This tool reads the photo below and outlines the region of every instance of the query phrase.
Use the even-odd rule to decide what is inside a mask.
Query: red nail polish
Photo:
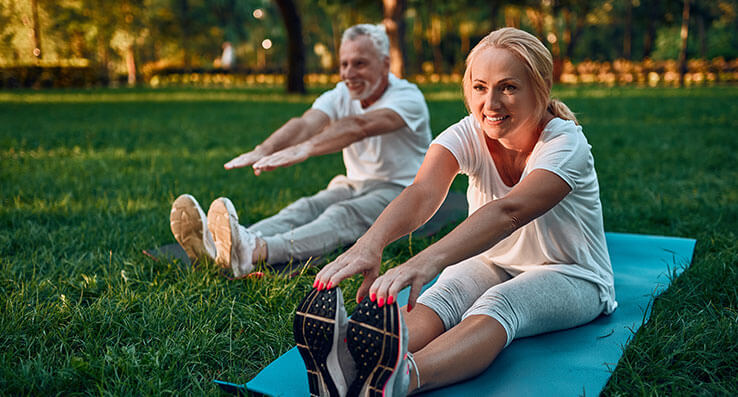
[[[380,297],[378,301],[378,307],[382,307],[384,303],[384,298],[382,298]]]
[[[319,291],[323,290],[325,285],[325,284],[321,282],[318,288]]]
[[[389,305],[393,304],[394,300],[393,296],[389,296],[387,300],[387,304]]]
[[[413,308],[412,305],[408,304],[407,306],[407,310],[409,313],[412,309]]]
[[[315,279],[313,284],[313,288],[317,288],[319,280],[318,282],[318,279]]]
[[[375,293],[371,293],[370,296],[370,301],[374,302],[376,299],[376,295]]]
[[[331,289],[333,287],[332,282],[329,281],[326,287],[327,289]]]
[[[357,299],[357,304],[359,304],[367,297],[363,296]]]

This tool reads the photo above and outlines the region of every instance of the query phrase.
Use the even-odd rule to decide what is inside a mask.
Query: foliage
[[[278,9],[271,0],[130,0],[113,2],[98,0],[37,0],[44,60],[84,59],[114,75],[127,72],[126,57],[134,56],[137,74],[150,74],[162,68],[213,68],[224,41],[233,41],[239,68],[261,71],[286,71],[287,37]],[[555,56],[577,63],[584,61],[640,60],[644,58],[674,59],[678,51],[682,0],[555,0],[512,0],[481,3],[467,0],[443,1],[408,0],[404,21],[406,26],[404,40],[406,69],[409,74],[460,72],[469,49],[490,30],[502,26],[516,26],[534,33],[550,47]],[[334,72],[337,66],[337,52],[341,31],[356,23],[380,23],[382,16],[381,2],[362,0],[312,0],[299,2],[299,12],[303,20],[307,72]],[[738,56],[738,3],[734,0],[716,0],[705,2],[693,2],[688,53],[690,58],[712,59],[720,57],[730,60]],[[0,0],[0,64],[35,63],[30,36],[30,2],[17,0]],[[261,43],[265,39],[271,40],[273,47],[264,50]]]

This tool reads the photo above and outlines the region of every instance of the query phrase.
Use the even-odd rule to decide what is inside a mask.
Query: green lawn
[[[263,367],[292,346],[292,311],[311,285],[315,269],[291,280],[269,273],[264,279],[233,282],[221,277],[212,263],[196,270],[182,264],[156,262],[143,255],[141,250],[173,241],[168,224],[169,205],[180,193],[191,192],[206,207],[220,195],[231,197],[245,223],[271,215],[295,199],[323,188],[342,167],[339,154],[312,159],[300,165],[255,177],[248,170],[225,171],[221,164],[256,144],[287,119],[307,109],[318,90],[303,98],[263,89],[206,90],[172,89],[168,90],[0,91],[0,378],[0,394],[218,394],[211,381],[216,378],[245,383]],[[654,302],[652,318],[634,335],[605,390],[605,395],[738,395],[738,249],[735,242],[738,225],[738,87],[679,89],[655,88],[562,87],[554,91],[577,113],[595,153],[607,231],[690,237],[698,240],[693,264]],[[427,87],[434,135],[462,117],[465,111],[457,87]],[[385,253],[386,266],[397,264],[430,243],[432,239],[395,243]],[[355,277],[343,286],[347,297],[354,293],[359,282]],[[465,190],[466,181],[458,177],[452,189]]]

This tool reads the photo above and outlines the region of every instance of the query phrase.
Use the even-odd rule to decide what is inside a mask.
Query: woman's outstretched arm
[[[445,267],[479,254],[487,250],[522,226],[542,215],[562,200],[572,189],[563,179],[550,171],[539,169],[532,172],[527,176],[505,196],[484,205],[448,234],[401,265],[387,271],[383,276],[376,279],[369,290],[369,294],[382,302],[395,299],[400,290],[407,286],[411,286],[408,305],[413,308],[423,285],[429,281]]]
[[[383,249],[390,243],[420,227],[435,213],[442,203],[459,168],[458,163],[453,155],[445,148],[439,145],[431,145],[413,183],[402,191],[385,209],[367,232],[348,250],[334,261],[325,266],[316,277],[314,286],[319,288],[336,286],[345,279],[359,273],[363,274],[364,280],[357,293],[357,302],[366,295],[369,287],[379,275]]]

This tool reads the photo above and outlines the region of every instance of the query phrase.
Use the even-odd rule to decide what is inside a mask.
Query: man
[[[206,218],[194,197],[182,194],[173,204],[170,219],[173,235],[191,258],[208,256],[224,267],[231,268],[236,278],[248,274],[256,262],[281,263],[292,259],[306,259],[355,242],[369,227],[390,201],[412,182],[431,139],[428,109],[422,94],[416,86],[389,73],[389,41],[382,25],[360,24],[347,29],[343,34],[340,51],[340,74],[342,81],[333,89],[322,94],[302,116],[291,119],[259,145],[225,164],[226,170],[251,166],[255,174],[299,163],[309,158],[342,150],[347,175],[337,175],[326,188],[313,196],[299,199],[278,213],[247,228],[239,224],[235,209],[229,198],[219,197],[211,205]]]

